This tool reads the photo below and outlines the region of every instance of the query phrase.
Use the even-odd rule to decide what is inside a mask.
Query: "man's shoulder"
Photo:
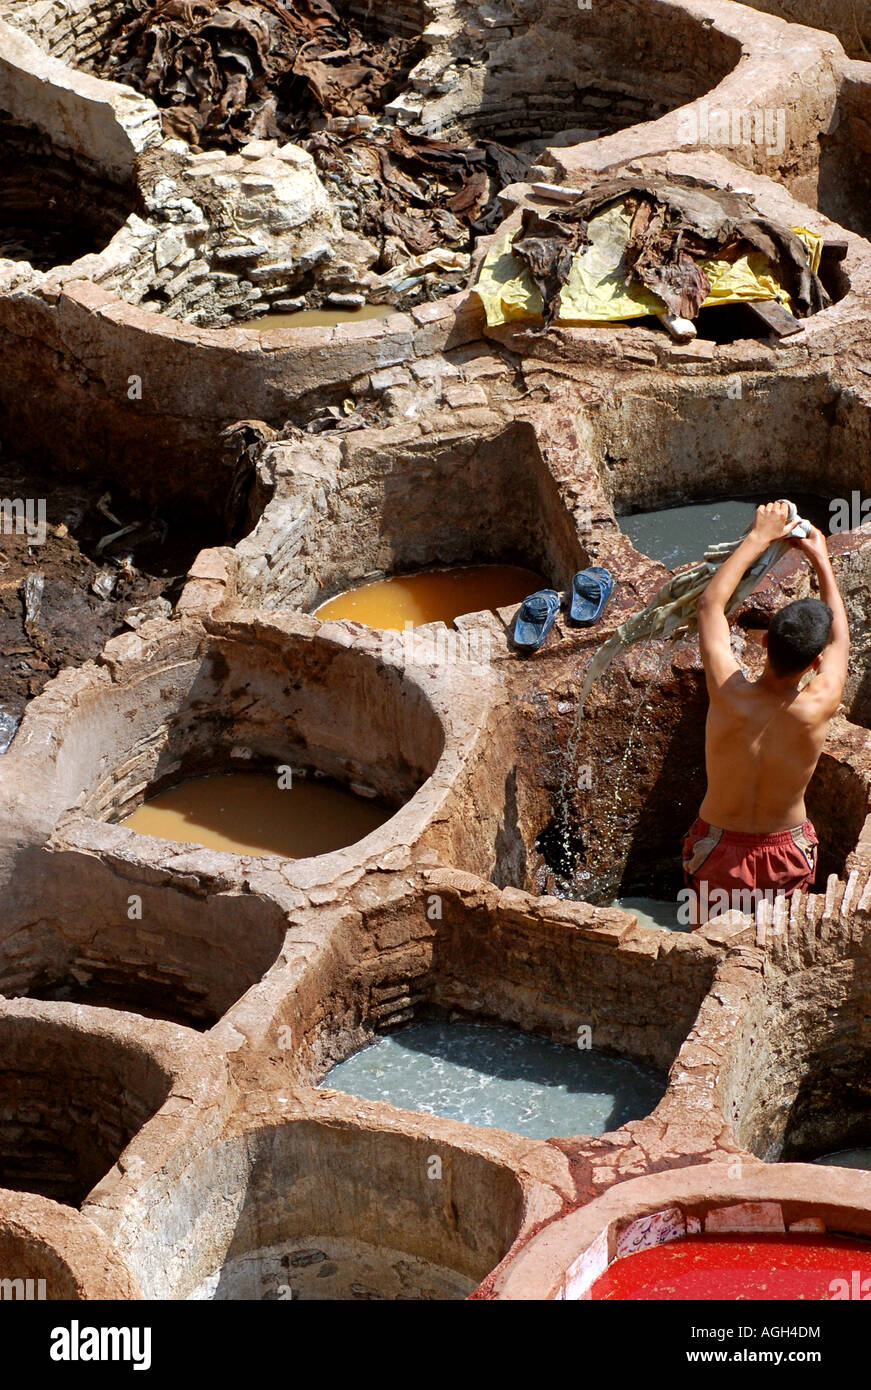
[[[828,723],[840,703],[843,691],[822,676],[818,676],[809,682],[799,693],[793,704],[795,717],[803,723],[814,726]]]
[[[754,683],[750,681],[739,667],[729,678],[709,692],[710,704],[737,709],[742,706],[747,707],[748,699],[754,699]]]

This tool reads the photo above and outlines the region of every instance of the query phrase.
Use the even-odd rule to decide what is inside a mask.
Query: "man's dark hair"
[[[833,620],[832,609],[818,599],[808,598],[790,603],[777,612],[769,627],[767,648],[771,666],[778,676],[792,675],[806,670],[827,645]]]

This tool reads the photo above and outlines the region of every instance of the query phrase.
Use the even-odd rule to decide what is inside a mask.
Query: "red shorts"
[[[769,834],[738,833],[720,829],[698,818],[683,840],[682,855],[684,875],[687,886],[699,892],[704,880],[708,898],[718,889],[730,893],[756,889],[773,891],[777,895],[790,895],[798,890],[808,891],[816,874],[818,838],[810,820],[794,828]]]

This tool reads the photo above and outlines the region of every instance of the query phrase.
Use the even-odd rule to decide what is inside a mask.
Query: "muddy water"
[[[403,631],[406,623],[418,625],[439,621],[449,625],[460,615],[516,604],[545,584],[540,575],[522,567],[498,565],[482,565],[387,578],[361,585],[329,600],[315,610],[316,616],[325,619],[350,618],[374,628]]]
[[[138,833],[179,842],[192,842],[212,849],[247,855],[276,855],[293,859],[323,854],[351,845],[385,822],[393,812],[378,802],[362,798],[328,782],[295,777],[291,788],[280,789],[277,776],[257,773],[233,773],[192,779],[153,797],[120,823]]]
[[[258,332],[301,328],[332,327],[343,324],[382,319],[397,311],[393,305],[367,304],[357,309],[308,309],[291,312],[270,312],[253,321],[244,322],[240,326],[247,331]]]
[[[824,1155],[812,1160],[816,1164],[871,1171],[871,1148],[851,1148]]]
[[[700,560],[709,545],[738,539],[751,523],[760,502],[775,500],[777,494],[733,499],[723,498],[618,517],[620,528],[639,552],[659,561],[671,569]],[[828,499],[794,492],[792,497],[802,515],[827,532],[830,518]]]
[[[666,1078],[656,1071],[626,1059],[555,1043],[503,1027],[430,1021],[417,1024],[382,1038],[332,1069],[322,1085],[360,1097],[486,1127],[497,1127],[535,1138],[577,1134],[597,1135],[649,1114],[664,1094]]]

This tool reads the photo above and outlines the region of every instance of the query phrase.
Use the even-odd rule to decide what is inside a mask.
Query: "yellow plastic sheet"
[[[663,301],[640,284],[624,283],[623,256],[630,232],[631,212],[620,202],[603,210],[589,221],[588,232],[592,244],[577,252],[561,296],[558,324],[571,325],[617,322],[667,312]],[[528,271],[512,253],[513,232],[494,244],[484,261],[475,291],[484,305],[488,325],[495,326],[513,321],[542,319],[543,300]],[[789,296],[764,253],[753,251],[733,262],[711,260],[700,263],[711,282],[711,290],[702,307],[731,303],[776,299],[789,307]],[[808,250],[814,272],[819,268],[823,238],[803,228],[793,228]]]

